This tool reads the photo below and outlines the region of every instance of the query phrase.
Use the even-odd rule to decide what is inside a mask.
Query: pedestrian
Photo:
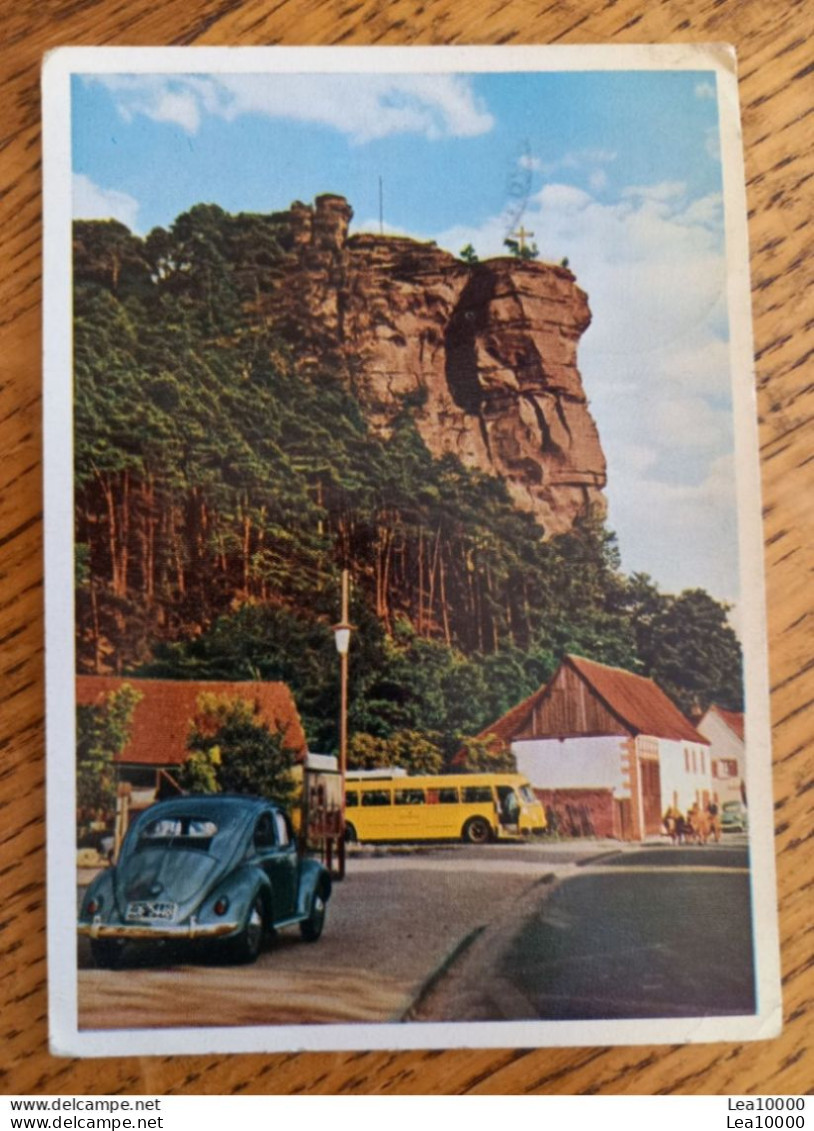
[[[692,832],[691,826],[686,817],[679,811],[676,821],[676,835],[678,843],[683,845],[687,842]]]
[[[679,823],[681,820],[681,814],[676,805],[674,803],[669,806],[665,812],[663,820],[665,831],[674,846],[679,838]]]
[[[705,844],[709,834],[709,828],[708,817],[706,811],[701,809],[696,800],[690,808],[688,812],[688,820],[691,830],[691,835],[694,842],[698,844]]]
[[[710,834],[714,839],[716,843],[720,843],[721,833],[721,827],[718,806],[713,798],[708,804],[707,809],[707,813],[709,821],[709,828]]]

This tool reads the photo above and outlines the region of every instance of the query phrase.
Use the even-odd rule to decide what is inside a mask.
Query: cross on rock
[[[533,231],[526,230],[522,224],[518,231],[509,233],[511,237],[516,237],[519,241],[519,247],[521,251],[525,250],[525,241],[526,239],[535,235]]]

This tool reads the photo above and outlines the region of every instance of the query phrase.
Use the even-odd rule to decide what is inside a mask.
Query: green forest
[[[501,480],[468,471],[452,457],[433,459],[417,433],[407,401],[387,443],[372,434],[329,343],[305,375],[295,365],[299,326],[277,320],[262,296],[292,268],[292,258],[268,216],[227,214],[213,205],[200,205],[142,240],[117,222],[77,221],[74,234],[75,500],[78,670],[205,680],[283,679],[293,691],[313,751],[335,750],[338,707],[337,661],[331,626],[337,620],[340,570],[352,573],[349,732],[381,740],[409,732],[432,733],[445,753],[485,727],[546,681],[567,651],[653,677],[687,714],[714,701],[733,710],[742,706],[740,647],[722,605],[701,590],[665,595],[647,575],[623,575],[615,538],[598,516],[586,515],[569,533],[545,540],[533,518],[514,509]]]

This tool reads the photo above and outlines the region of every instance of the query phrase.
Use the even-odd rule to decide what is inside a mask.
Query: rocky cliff
[[[330,357],[345,375],[374,430],[386,437],[397,415],[409,407],[423,441],[435,456],[454,453],[467,467],[502,477],[517,506],[532,513],[548,535],[564,531],[588,508],[604,513],[605,460],[576,363],[577,343],[591,321],[587,300],[568,268],[504,257],[469,265],[433,245],[407,239],[363,234],[348,236],[352,210],[344,197],[323,195],[311,207],[298,202],[272,217],[287,260],[278,285],[261,300],[271,318],[290,338],[304,373]]]

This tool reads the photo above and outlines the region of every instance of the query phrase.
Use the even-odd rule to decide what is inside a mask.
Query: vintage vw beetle
[[[154,804],[139,815],[128,830],[116,865],[101,872],[89,886],[81,902],[78,932],[89,937],[94,962],[103,967],[117,966],[126,943],[168,940],[218,940],[233,962],[254,962],[268,933],[281,927],[298,924],[304,940],[315,941],[321,936],[331,885],[330,875],[318,861],[300,856],[286,815],[278,806],[258,798],[229,795],[190,795]]]

